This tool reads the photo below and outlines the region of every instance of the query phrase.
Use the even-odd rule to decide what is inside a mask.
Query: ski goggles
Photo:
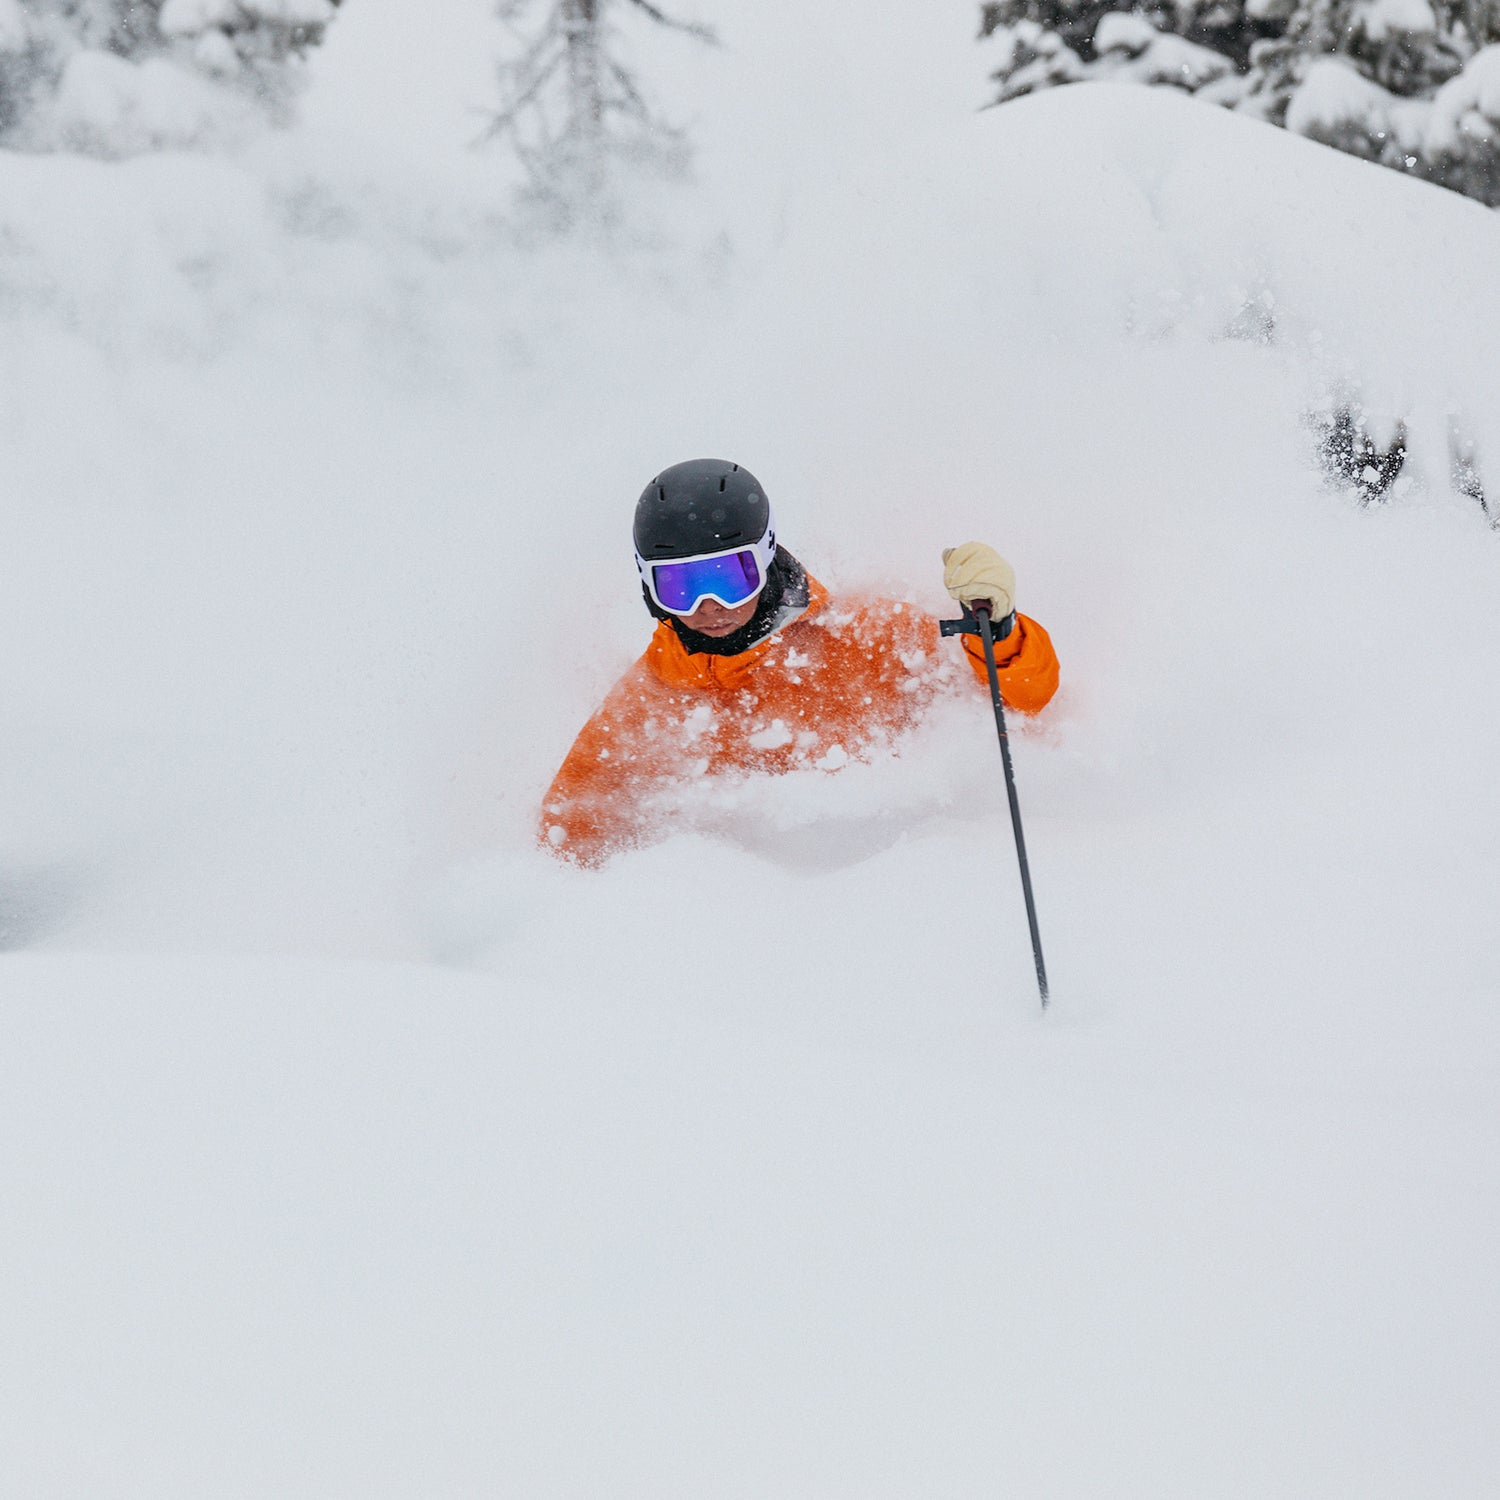
[[[774,555],[774,539],[770,534],[754,547],[657,562],[636,558],[651,598],[663,609],[678,616],[692,615],[706,599],[713,599],[726,608],[737,608],[758,595],[765,585],[767,570]]]

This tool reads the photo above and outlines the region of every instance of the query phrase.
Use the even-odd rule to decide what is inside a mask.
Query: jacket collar
[[[809,574],[807,578],[808,600],[806,606],[788,611],[785,618],[778,618],[773,632],[742,653],[730,656],[690,653],[667,621],[659,621],[644,655],[645,664],[659,680],[671,687],[706,689],[737,687],[776,645],[782,632],[797,621],[812,618],[828,604],[829,595],[825,587]]]

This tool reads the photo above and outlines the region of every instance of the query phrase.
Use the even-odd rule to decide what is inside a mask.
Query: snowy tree
[[[243,69],[256,70],[285,63],[320,42],[340,0],[166,0],[160,5],[157,22],[160,33],[168,39],[190,45],[195,61],[208,72],[234,75]]]
[[[680,171],[688,152],[682,132],[665,121],[649,103],[635,73],[622,54],[620,21],[634,17],[712,43],[715,34],[703,24],[673,18],[649,0],[500,0],[499,13],[518,40],[517,56],[501,64],[502,102],[485,138],[509,140],[526,170],[535,195],[562,209],[585,202],[597,205],[608,185],[612,163],[627,160]]]
[[[1456,189],[1492,205],[1500,204],[1500,62],[1500,0],[990,0],[981,7],[981,37],[993,51],[998,103],[1055,84],[1104,78],[1177,88],[1269,121],[1339,149]]]
[[[285,108],[294,86],[296,60],[320,41],[341,0],[0,0],[0,130],[6,145],[44,148],[61,145],[113,154],[201,140],[254,116],[277,115]]]
[[[1500,45],[1490,45],[1476,54],[1459,74],[1438,90],[1425,124],[1423,163],[1426,176],[1494,206],[1500,205],[1500,171],[1496,171],[1500,150]]]
[[[1106,77],[1167,85],[1194,91],[1244,67],[1254,44],[1277,33],[1276,21],[1260,19],[1255,0],[1184,0],[1179,4],[1163,3],[1120,4],[1118,0],[992,0],[982,6],[980,35],[999,49],[996,79],[1000,84],[998,103],[1052,83]],[[1012,56],[1017,39],[1032,53],[1055,59],[1047,69],[1034,69]],[[1059,44],[1073,59],[1072,64],[1060,60]]]

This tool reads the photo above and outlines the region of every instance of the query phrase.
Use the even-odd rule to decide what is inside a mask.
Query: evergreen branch
[[[480,138],[481,143],[493,140],[513,130],[519,117],[536,98],[560,66],[566,55],[562,52],[558,52],[510,104],[493,118],[492,122]]]
[[[615,108],[644,122],[649,122],[651,117],[648,105],[636,86],[633,79],[627,70],[619,64],[610,60],[610,72],[621,91],[622,97],[615,102]]]
[[[502,62],[499,68],[502,78],[522,79],[536,67],[548,48],[559,39],[559,30],[555,13],[549,16],[540,33],[529,42],[520,56],[510,61]]]
[[[692,36],[706,45],[715,46],[719,44],[719,37],[715,30],[703,23],[684,21],[668,15],[650,0],[629,0],[632,4],[643,11],[654,21],[670,29],[676,30]]]
[[[634,120],[648,132],[666,140],[681,141],[684,137],[683,130],[655,116],[629,74],[617,64],[611,63],[611,71],[614,81],[619,87],[620,95],[608,101],[610,107],[616,112]]]

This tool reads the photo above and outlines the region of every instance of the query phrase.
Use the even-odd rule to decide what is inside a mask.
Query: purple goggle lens
[[[685,615],[693,613],[705,598],[712,597],[727,608],[735,608],[745,603],[759,591],[762,585],[761,571],[754,550],[747,550],[678,562],[652,564],[652,573],[655,596],[662,607],[675,614]]]

